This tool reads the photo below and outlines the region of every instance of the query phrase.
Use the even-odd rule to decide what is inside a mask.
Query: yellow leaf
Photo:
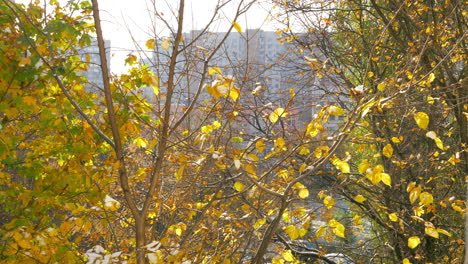
[[[250,164],[244,164],[244,167],[245,171],[246,171],[251,175],[255,176],[256,174],[255,168]]]
[[[413,264],[406,258],[404,259],[403,260],[402,264]]]
[[[239,24],[235,21],[233,21],[232,24],[233,26],[236,30],[237,31],[240,33],[242,32],[242,27],[239,25],[241,24]]]
[[[167,51],[168,50],[170,49],[171,45],[171,39],[169,38],[165,38],[161,43],[161,48]]]
[[[382,152],[385,157],[390,158],[392,156],[393,152],[393,146],[392,148],[391,144],[387,144],[383,149],[383,151]]]
[[[317,230],[316,233],[316,237],[320,237],[323,236],[324,232],[325,234],[326,228],[324,226],[320,226]]]
[[[443,143],[440,138],[439,139],[438,137],[434,139],[435,142],[437,147],[442,150],[445,150],[443,144]]]
[[[20,240],[16,242],[18,243],[17,244],[21,247],[25,249],[29,249],[33,247],[32,246],[28,240]]]
[[[270,112],[269,119],[272,124],[276,123],[280,117],[285,117],[287,114],[284,108],[276,108],[271,114]]]
[[[383,83],[381,83],[377,85],[377,89],[380,91],[382,91],[386,88],[386,84],[382,82]]]
[[[264,151],[265,147],[265,142],[264,144],[263,140],[258,140],[255,145],[256,149],[257,149],[258,153],[262,153]]]
[[[301,155],[306,155],[310,154],[310,150],[305,146],[303,147],[301,147],[299,153]]]
[[[139,147],[144,148],[146,147],[148,143],[147,140],[139,137],[135,139],[134,138],[133,143],[134,143]]]
[[[242,183],[238,182],[235,182],[234,187],[235,190],[239,192],[242,192],[245,188],[245,187]]]
[[[434,238],[439,238],[439,234],[435,228],[431,226],[426,226],[425,229],[425,234]]]
[[[27,105],[32,106],[36,105],[36,99],[34,97],[30,96],[26,96],[22,98],[24,103]]]
[[[329,148],[328,146],[319,146],[321,147],[317,147],[314,152],[314,156],[317,158],[321,158],[323,154],[327,155]]]
[[[284,259],[285,260],[289,262],[293,262],[295,259],[293,255],[290,250],[287,250],[283,251],[282,255]]]
[[[344,225],[343,225],[339,222],[334,219],[333,219],[329,221],[328,225],[332,228],[332,232],[337,236],[340,237],[345,238],[345,233],[344,235],[345,229]]]
[[[391,213],[390,215],[389,213],[389,218],[391,221],[396,222],[398,219],[398,217],[396,213]]]
[[[299,190],[299,197],[303,199],[307,198],[309,196],[309,192],[307,188],[303,188]]]
[[[354,200],[360,203],[365,202],[363,201],[367,200],[364,196],[360,195],[356,195],[354,198]]]
[[[317,120],[314,120],[308,124],[306,131],[307,135],[311,136],[309,137],[314,137],[321,132],[324,128],[322,125],[321,121]]]
[[[380,175],[380,177],[383,183],[386,184],[386,185],[391,187],[391,176],[389,174],[385,173],[379,173]]]
[[[408,239],[408,247],[412,249],[416,248],[421,242],[419,237],[413,236]]]
[[[258,219],[254,225],[254,229],[256,230],[263,226],[266,222],[266,219],[264,218],[260,218],[262,219]]]
[[[414,116],[414,118],[418,126],[423,129],[427,129],[427,127],[429,123],[429,117],[426,113],[422,112],[417,112]]]
[[[343,173],[350,173],[350,167],[348,163],[344,161],[339,160],[334,163],[337,169],[341,171]]]
[[[401,143],[401,140],[400,139],[396,137],[392,137],[391,139],[393,143]]]
[[[31,60],[28,58],[23,57],[21,58],[20,59],[18,65],[19,67],[23,67],[27,65],[31,64]]]
[[[151,50],[153,50],[155,47],[155,39],[150,39],[146,41],[146,47]]]
[[[435,74],[434,73],[430,73],[430,74],[427,81],[429,82],[427,83],[432,83],[435,79]]]
[[[292,239],[290,240],[294,240],[300,237],[301,231],[300,233],[300,229],[293,225],[288,225],[290,226],[285,227],[285,233]]]
[[[233,101],[237,101],[237,99],[238,99],[240,95],[240,91],[237,87],[233,86],[232,86],[229,91],[229,96]]]
[[[182,234],[182,229],[181,228],[177,228],[176,227],[175,232],[177,236],[181,236]]]
[[[419,196],[420,201],[419,204],[422,205],[428,206],[432,204],[433,202],[433,198],[432,194],[431,194],[427,192],[422,192]]]
[[[182,165],[181,165],[177,172],[175,173],[175,177],[178,181],[179,180],[181,179],[184,172],[185,167],[186,165],[184,164]]]
[[[155,95],[159,95],[159,91],[160,91],[158,86],[154,86],[153,84],[152,88]]]
[[[337,106],[330,106],[330,108],[328,110],[330,115],[335,116],[340,116],[344,114],[344,110],[341,108]]]
[[[364,160],[359,164],[358,169],[359,173],[364,174],[370,166],[369,163],[370,162],[366,159]]]
[[[421,188],[422,187],[418,186],[411,189],[410,194],[410,202],[413,203],[417,200],[421,192]]]
[[[214,128],[215,129],[219,129],[221,127],[221,123],[218,121],[214,121],[212,124]]]
[[[280,148],[284,147],[285,146],[285,142],[283,138],[280,137],[280,138],[275,139],[274,142],[275,147]]]
[[[211,75],[215,74],[216,73],[222,74],[220,73],[222,73],[220,68],[216,67],[210,67],[208,70],[208,74]]]
[[[445,235],[449,237],[453,236],[450,234],[452,233],[450,233],[447,231],[443,229],[437,228],[437,232]]]
[[[335,201],[332,196],[330,196],[326,195],[323,200],[323,203],[327,209],[331,209],[333,206],[335,202]]]
[[[280,257],[274,257],[272,260],[272,264],[283,264],[285,263],[284,259],[283,259]]]

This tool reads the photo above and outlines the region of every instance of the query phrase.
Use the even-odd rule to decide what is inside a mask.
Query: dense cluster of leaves
[[[388,263],[458,263],[462,261],[464,228],[466,172],[468,164],[467,155],[467,82],[466,25],[467,13],[462,2],[455,1],[352,1],[330,1],[325,4],[320,4],[313,1],[286,1],[279,3],[288,17],[296,17],[309,33],[305,35],[297,34],[298,50],[316,62],[325,64],[319,74],[341,81],[343,93],[348,93],[354,103],[368,102],[366,115],[344,149],[356,154],[350,156],[354,170],[337,189],[373,227],[367,231],[375,234],[376,240],[369,240],[367,245],[380,260],[373,257],[373,261]],[[297,26],[286,20],[290,27]]]
[[[359,263],[458,263],[463,252],[463,237],[467,156],[466,33],[466,11],[455,2],[412,1],[330,1],[322,5],[309,1],[282,1],[277,4],[288,16],[307,17],[317,14],[317,19],[299,19],[310,33],[295,35],[290,28],[279,33],[285,43],[298,43],[295,53],[287,54],[299,63],[298,72],[307,88],[310,80],[327,79],[333,86],[334,103],[319,107],[303,125],[299,121],[305,99],[294,88],[281,93],[281,100],[271,102],[266,87],[262,87],[248,70],[229,75],[211,62],[225,41],[202,47],[196,41],[202,41],[210,25],[189,41],[182,38],[184,1],[180,0],[176,17],[177,27],[170,37],[154,36],[145,43],[154,57],[153,65],[144,65],[131,53],[124,62],[130,67],[127,73],[104,80],[102,90],[91,90],[83,73],[89,65],[89,56],[80,56],[80,49],[90,44],[93,36],[102,41],[97,1],[71,1],[63,7],[56,0],[46,4],[32,3],[27,6],[0,0],[0,200],[0,261],[7,263],[93,263],[100,261],[127,263],[236,263],[300,263],[300,255],[291,241],[302,240],[317,246],[308,256],[334,264],[327,250],[341,250]],[[251,2],[240,2],[230,29],[243,34],[237,18],[250,7]],[[329,120],[342,120],[335,130],[327,129]],[[153,93],[151,98],[141,96],[143,87],[149,87]],[[224,5],[217,6],[213,20]],[[171,25],[159,15],[164,25]],[[361,249],[345,250],[358,245]],[[101,59],[106,56],[101,46]]]

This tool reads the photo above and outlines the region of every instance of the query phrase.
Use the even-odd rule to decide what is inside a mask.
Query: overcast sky
[[[166,18],[175,17],[170,12],[177,12],[179,0],[99,0],[99,4],[101,15],[103,22],[104,38],[111,40],[112,52],[111,67],[113,72],[119,73],[124,70],[123,61],[128,54],[135,50],[134,40],[143,48],[145,42],[154,36],[151,29],[152,21],[148,6],[152,1],[156,1],[157,11],[163,13]],[[199,29],[203,28],[212,16],[217,2],[216,0],[186,0],[186,7],[184,29],[185,33],[193,29]],[[267,4],[259,5],[258,4],[251,7],[248,13],[240,18],[238,22],[244,30],[248,28],[261,28],[265,30],[275,30],[274,24],[265,20],[269,15],[266,9],[268,9]],[[233,4],[223,8],[218,20],[211,29],[213,31],[226,31],[231,24],[237,6]],[[163,29],[163,24],[159,22],[157,32],[159,36],[163,35],[168,35],[168,31]],[[16,0],[17,3],[28,3],[32,0]],[[59,0],[59,2],[65,3],[69,0]],[[235,4],[242,0],[233,0]]]
[[[147,0],[135,0],[131,1],[121,0],[100,0],[101,17],[106,22],[103,24],[105,37],[111,41],[113,57],[111,63],[113,71],[119,72],[123,69],[120,65],[125,57],[131,50],[135,48],[133,40],[138,42],[143,48],[146,40],[152,38],[153,34],[151,29],[152,19],[147,6],[152,4]],[[203,28],[212,16],[216,5],[217,0],[187,0],[185,16],[184,31]],[[266,30],[273,30],[273,27],[266,20],[269,15],[264,5],[254,5],[245,16],[241,17],[238,21],[244,30],[247,28],[262,28]],[[214,31],[226,31],[230,25],[235,11],[235,5],[231,5],[223,8],[218,21],[211,30]],[[157,8],[168,18],[173,17],[171,12],[176,12],[179,0],[156,0]],[[158,35],[167,35],[168,31],[163,29],[163,24],[158,22],[157,27]]]

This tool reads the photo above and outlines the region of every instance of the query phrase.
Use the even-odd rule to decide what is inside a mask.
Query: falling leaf
[[[392,156],[393,152],[393,146],[392,148],[391,144],[387,144],[383,149],[383,151],[382,152],[385,157],[390,158]]]
[[[422,112],[417,112],[414,116],[414,118],[418,126],[423,129],[427,129],[427,127],[429,123],[429,117],[426,113]]]
[[[236,30],[237,31],[240,33],[242,33],[242,27],[239,25],[241,24],[239,24],[235,21],[233,21],[232,24],[233,26]]]
[[[167,51],[168,50],[170,49],[171,45],[171,39],[169,38],[165,38],[161,43],[161,48]]]
[[[270,112],[269,119],[272,124],[276,123],[280,117],[285,117],[287,114],[284,108],[276,108],[271,114]]]
[[[234,185],[234,189],[239,192],[242,192],[245,188],[245,187],[242,183],[238,182],[235,182]]]
[[[421,242],[419,237],[413,236],[408,239],[408,247],[412,249],[416,248]]]

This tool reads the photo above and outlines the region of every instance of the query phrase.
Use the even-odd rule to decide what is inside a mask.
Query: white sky
[[[119,73],[124,70],[123,61],[127,55],[135,48],[133,40],[143,47],[146,40],[152,38],[151,21],[151,16],[148,10],[148,5],[151,0],[100,0],[101,19],[105,21],[103,25],[104,37],[111,40],[112,52],[113,56],[111,62],[112,71]],[[216,0],[186,0],[184,24],[184,33],[194,29],[199,29],[203,28],[212,16],[217,2]],[[247,14],[238,19],[238,23],[242,26],[243,30],[250,28],[261,28],[265,30],[274,30],[272,23],[265,22],[269,15],[264,5],[253,5]],[[214,31],[226,31],[231,24],[236,8],[235,4],[223,8],[218,21],[211,30]],[[168,18],[173,17],[170,10],[177,10],[179,0],[155,0],[157,4],[159,11],[164,13],[164,17]],[[162,30],[157,29],[159,35],[167,35],[169,31],[162,29],[163,23],[157,23],[156,27]]]
[[[147,5],[151,5],[151,1],[155,1],[159,12],[164,13],[164,17],[168,18],[173,17],[170,10],[177,12],[179,0],[99,0],[100,14],[103,21],[103,30],[104,38],[111,40],[112,53],[111,66],[112,71],[116,73],[120,73],[124,71],[124,58],[135,49],[134,40],[143,48],[147,39],[153,38],[153,34],[151,29],[151,16]],[[217,0],[186,0],[185,13],[184,33],[194,29],[199,29],[203,28],[212,16]],[[238,23],[242,26],[243,30],[248,29],[261,28],[265,30],[275,30],[273,23],[266,20],[269,15],[266,11],[268,4],[257,4],[251,7],[247,14],[238,19]],[[233,16],[236,10],[235,5],[232,4],[223,8],[218,21],[210,31],[226,31],[231,24]],[[162,29],[163,24],[159,23],[155,25],[158,29],[158,35],[168,35],[168,31]],[[16,0],[17,3],[28,3],[32,0]],[[59,0],[59,2],[67,3],[67,0]],[[242,0],[233,0],[235,4]],[[251,0],[243,0],[247,2]],[[269,2],[267,0],[261,2]]]

